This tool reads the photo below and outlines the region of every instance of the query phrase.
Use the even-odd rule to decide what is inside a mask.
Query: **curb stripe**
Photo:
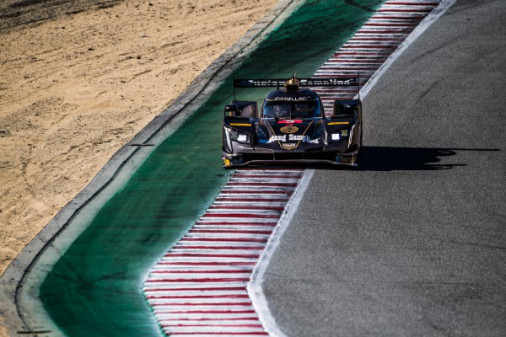
[[[246,285],[259,257],[283,212],[290,197],[298,185],[304,171],[298,170],[237,170],[205,213],[185,235],[162,259],[151,271],[144,285],[144,290],[147,301],[152,306],[164,332],[173,336],[181,335],[190,336],[219,335],[223,336],[252,335],[268,335],[252,306],[250,297],[245,287],[201,287],[206,284],[234,284],[240,282]],[[234,309],[246,306],[252,310],[195,310],[206,307]],[[246,318],[233,315],[250,313],[252,317],[246,317],[248,323],[236,324]],[[201,315],[196,318],[209,320],[209,324],[195,323],[195,315]],[[176,323],[170,323],[159,315],[179,315],[170,317]],[[245,261],[232,261],[237,258],[250,259]],[[166,284],[173,284],[174,288],[166,288]],[[213,261],[200,260],[213,257]],[[185,307],[194,310],[180,310]],[[182,323],[181,319],[191,323]],[[181,258],[192,260],[180,261]],[[247,253],[251,251],[257,254]]]
[[[145,290],[148,292],[160,292],[173,291],[177,292],[184,291],[246,291],[246,287],[222,287],[214,288],[210,287],[207,287],[203,288],[171,288],[161,289],[161,288]]]

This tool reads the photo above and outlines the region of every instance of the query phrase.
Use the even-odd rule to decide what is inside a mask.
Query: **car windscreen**
[[[316,117],[320,115],[319,105],[317,101],[287,101],[278,100],[274,101],[266,101],[263,108],[263,118],[290,118],[292,119],[297,118],[307,118]]]

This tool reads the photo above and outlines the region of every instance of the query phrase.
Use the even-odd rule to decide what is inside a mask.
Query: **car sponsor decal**
[[[308,136],[300,135],[289,134],[288,137],[289,140],[292,141],[304,141],[307,137]]]
[[[281,132],[289,134],[295,133],[300,129],[290,124],[288,125],[280,128],[280,130]]]
[[[277,141],[282,143],[291,142],[296,142],[311,143],[316,144],[320,142],[320,139],[312,139],[308,136],[306,135],[299,135],[290,134],[286,135],[275,135],[271,136],[267,142],[268,143],[269,143]]]
[[[278,124],[298,124],[303,123],[303,120],[280,120],[279,119]]]
[[[299,145],[295,143],[283,143],[279,146],[282,146],[280,147],[286,150],[292,150],[294,149]]]
[[[266,123],[271,131],[274,135],[270,137],[268,143],[270,143],[272,138],[272,141],[277,141],[280,148],[287,150],[293,150],[297,148],[303,140],[309,139],[305,135],[306,133],[314,122],[315,121],[311,121],[308,125],[304,131],[302,135],[304,137],[301,139],[291,139],[286,136],[291,136],[289,135],[276,135],[276,133],[270,124],[271,123]],[[289,141],[296,141],[295,146],[289,145],[285,145],[290,143],[287,141]],[[281,128],[282,129],[287,127],[291,127],[296,128],[296,127],[290,124],[286,126]],[[297,130],[298,132],[298,127]]]
[[[286,135],[274,135],[269,138],[268,143],[269,143],[276,141],[281,142],[285,142],[287,141],[286,137],[287,139]]]
[[[284,96],[280,96],[282,97],[276,97],[268,99],[265,99],[270,102],[271,101],[293,101],[298,102],[302,101],[306,102],[310,101],[312,102],[316,100],[316,99],[310,96],[292,97]]]

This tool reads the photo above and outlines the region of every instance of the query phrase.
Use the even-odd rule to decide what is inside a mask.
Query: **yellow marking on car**
[[[326,125],[349,125],[350,123],[349,121],[345,121],[343,122],[331,122]]]
[[[249,123],[230,123],[230,126],[238,126],[249,127],[252,125]]]

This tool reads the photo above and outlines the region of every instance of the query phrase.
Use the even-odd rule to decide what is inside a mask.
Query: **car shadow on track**
[[[462,151],[497,152],[501,150],[497,149],[484,149],[462,148],[426,148],[404,147],[365,146],[361,150],[358,170],[363,171],[383,171],[406,170],[440,170],[451,169],[455,167],[466,166],[466,163],[447,163],[447,158],[453,156]]]
[[[363,146],[360,153],[359,163],[358,167],[353,167],[323,163],[311,164],[299,163],[295,163],[288,165],[281,161],[263,165],[249,167],[264,169],[306,169],[329,170],[379,171],[415,170],[443,170],[466,166],[468,163],[446,163],[448,157],[452,157],[460,152],[499,152],[501,149],[455,148],[427,148],[405,147],[365,146]]]

